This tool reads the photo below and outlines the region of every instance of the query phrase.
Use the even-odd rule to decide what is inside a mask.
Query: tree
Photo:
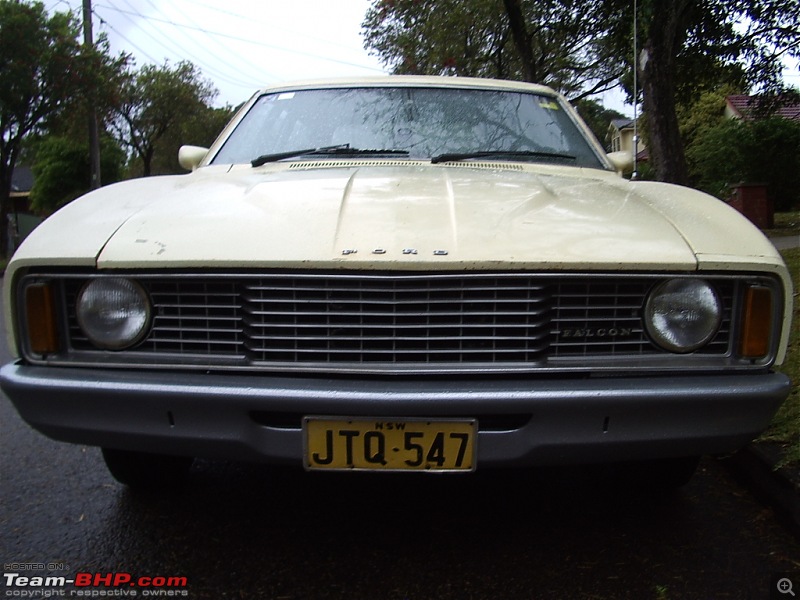
[[[678,114],[681,135],[685,143],[689,182],[692,186],[723,199],[730,197],[731,185],[743,182],[767,184],[768,193],[776,209],[785,211],[800,207],[800,123],[770,115],[766,107],[755,105],[744,119],[731,119],[725,115],[726,97],[739,91],[729,86],[723,86],[717,90],[704,92],[693,104],[679,106]]]
[[[741,122],[731,119],[722,119],[701,129],[686,150],[688,170],[691,185],[721,199],[729,197],[732,184],[742,181],[747,165],[747,158],[743,151],[745,132]]]
[[[565,94],[574,101],[617,87],[619,79],[624,71],[624,66],[620,63],[613,47],[608,44],[608,23],[597,17],[602,0],[585,0],[579,3],[568,0],[503,0],[506,15],[515,45],[523,67],[522,80],[549,85]]]
[[[787,211],[800,209],[800,122],[793,121],[774,116],[764,119],[759,119],[745,123],[747,137],[741,151],[746,154],[748,167],[743,174],[744,180],[750,182],[765,182],[768,186],[767,190],[776,211]]]
[[[785,211],[800,208],[800,123],[777,117],[749,121],[723,119],[703,129],[687,148],[686,153],[691,183],[700,189],[724,199],[730,196],[731,185],[742,182],[754,182],[767,184],[768,193],[776,210]]]
[[[617,58],[616,47],[607,40],[608,25],[594,16],[603,0],[588,0],[580,4],[567,0],[375,0],[363,23],[366,47],[381,57],[384,63],[395,73],[440,74],[517,79],[550,85],[575,100],[615,87],[624,67]]]
[[[637,66],[641,85],[644,111],[648,116],[648,147],[659,180],[682,184],[688,183],[688,175],[677,115],[677,103],[692,101],[704,91],[722,81],[773,91],[781,87],[781,58],[788,53],[797,57],[800,52],[800,2],[795,0],[640,0],[638,20],[641,49]],[[614,30],[612,34],[620,55],[630,54],[630,40],[632,36],[632,8],[629,0],[608,0],[605,4],[605,17]],[[620,19],[619,14],[625,14],[627,18]]]
[[[210,82],[202,79],[199,71],[191,62],[182,61],[173,68],[167,63],[160,67],[145,65],[138,72],[130,74],[122,89],[121,100],[113,126],[117,139],[141,161],[141,175],[151,176],[153,161],[159,141],[171,130],[180,129],[182,125],[204,111],[218,92]]]
[[[405,0],[385,1],[377,0],[368,11],[362,26],[365,38],[365,46],[380,57],[385,65],[397,74],[441,74],[480,77],[512,78],[519,69],[519,63],[510,41],[508,27],[503,21],[503,8],[498,0]]]
[[[7,221],[12,174],[26,137],[57,115],[80,96],[81,90],[91,89],[109,75],[102,70],[112,62],[102,49],[86,49],[78,41],[80,29],[75,17],[68,13],[47,14],[44,5],[39,2],[29,3],[18,0],[0,0],[0,133],[2,137],[0,143],[0,254],[5,255],[8,247]]]
[[[363,24],[366,46],[381,57],[394,72],[488,76],[533,81],[553,86],[574,101],[624,83],[632,97],[634,3],[630,0],[589,0],[579,3],[563,0],[375,0]],[[764,93],[781,89],[781,59],[786,55],[800,56],[800,0],[638,0],[638,34],[641,51],[636,62],[648,127],[648,146],[658,180],[686,184],[688,175],[676,111],[679,104],[693,102],[702,92],[727,82],[743,89],[755,88]]]
[[[699,95],[696,100],[689,102],[679,102],[677,108],[677,113],[681,138],[685,148],[689,149],[698,140],[702,138],[707,130],[730,120],[725,114],[726,96],[742,93],[740,88],[724,84],[717,88],[706,91]]]
[[[188,144],[206,147],[210,146],[233,115],[232,107],[216,108],[205,106],[194,114],[184,120],[177,126],[171,128],[156,144],[151,166],[152,174],[174,174],[183,173],[184,169],[178,164],[178,151],[181,145]]]
[[[79,139],[72,136],[63,136],[49,135],[34,143],[33,160],[34,185],[31,191],[31,207],[37,211],[50,212],[89,191],[90,187],[90,153],[87,139]],[[106,135],[101,138],[100,157],[104,183],[109,184],[120,180],[125,159],[125,153],[115,140]]]

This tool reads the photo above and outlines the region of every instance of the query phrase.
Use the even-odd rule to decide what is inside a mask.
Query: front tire
[[[102,454],[108,470],[117,481],[134,489],[143,489],[152,490],[178,487],[186,479],[194,459],[189,457],[165,455],[106,448],[102,448]]]

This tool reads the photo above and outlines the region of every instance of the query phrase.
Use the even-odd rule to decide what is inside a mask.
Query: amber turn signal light
[[[46,283],[37,283],[26,286],[25,293],[26,321],[30,351],[43,355],[54,353],[59,349],[58,335],[53,291],[51,285]]]
[[[753,359],[765,357],[769,352],[773,318],[772,291],[766,287],[754,287],[748,288],[745,292],[741,323],[741,333],[739,351],[740,357]]]

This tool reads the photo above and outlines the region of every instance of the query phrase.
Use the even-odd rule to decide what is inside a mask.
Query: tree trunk
[[[690,3],[686,0],[671,2],[656,0],[652,3],[653,13],[644,47],[638,64],[642,83],[644,113],[647,121],[649,154],[658,180],[683,185],[688,184],[688,174],[683,146],[680,135],[675,102],[675,57],[680,49],[686,35],[685,14]]]
[[[9,216],[12,212],[11,199],[12,176],[14,167],[13,161],[10,165],[11,157],[3,156],[0,160],[0,257],[5,258],[9,258]]]
[[[143,177],[147,177],[151,176],[151,166],[154,154],[154,150],[152,146],[148,146],[141,155],[142,160],[143,172]]]
[[[523,77],[525,81],[532,83],[542,83],[541,81],[537,81],[538,77],[536,70],[532,52],[530,36],[527,32],[525,21],[520,2],[520,0],[503,0],[512,35],[518,54],[523,66]]]

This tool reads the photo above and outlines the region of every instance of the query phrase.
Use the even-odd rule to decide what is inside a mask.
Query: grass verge
[[[800,235],[800,211],[775,213],[774,218],[774,226],[772,229],[764,230],[764,233],[770,237],[784,237],[794,235]]]
[[[784,455],[779,466],[800,467],[800,295],[797,291],[800,284],[800,247],[781,251],[784,259],[794,280],[795,286],[792,330],[789,342],[789,348],[786,361],[777,369],[791,377],[793,384],[789,397],[781,407],[768,430],[757,441],[776,443],[782,447]]]

